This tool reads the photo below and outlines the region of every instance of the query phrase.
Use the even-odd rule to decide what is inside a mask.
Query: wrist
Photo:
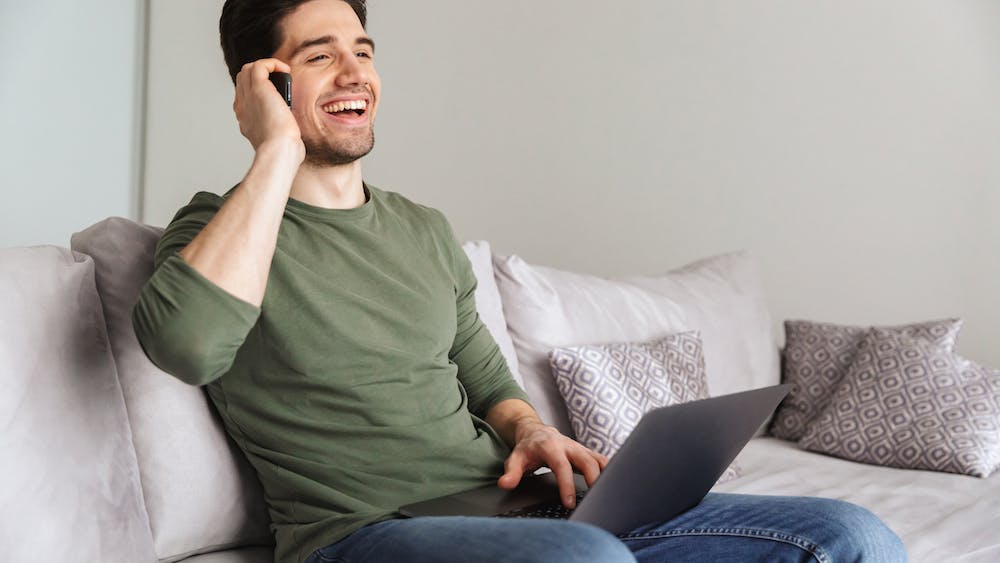
[[[301,164],[305,157],[305,150],[304,145],[301,139],[283,138],[278,138],[262,142],[255,150],[255,162],[265,162],[279,166],[283,165],[295,169]]]
[[[550,428],[536,416],[523,416],[512,422],[514,442],[516,444],[526,437],[537,431]]]
[[[270,202],[283,208],[287,202],[292,185],[304,157],[300,155],[293,144],[275,141],[269,141],[257,147],[249,170],[240,185],[240,191],[255,193],[255,200],[259,202]]]

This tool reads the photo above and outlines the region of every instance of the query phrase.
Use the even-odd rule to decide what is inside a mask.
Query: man
[[[866,510],[833,501],[712,495],[698,507],[666,524],[646,527],[620,539],[590,526],[561,521],[472,518],[399,518],[394,510],[400,505],[492,482],[512,489],[526,472],[545,465],[554,471],[566,506],[573,506],[572,468],[593,484],[607,460],[541,422],[512,378],[497,347],[474,311],[475,275],[442,214],[363,183],[360,159],[373,148],[373,126],[382,90],[374,66],[374,42],[365,34],[365,0],[227,0],[220,22],[223,51],[236,87],[234,109],[242,132],[256,152],[243,182],[222,197],[201,192],[172,220],[157,249],[156,270],[132,313],[136,332],[149,358],[180,379],[206,388],[228,430],[255,468],[268,500],[278,561],[604,561],[712,559],[736,555],[752,559],[866,557],[887,561],[904,558],[898,539]],[[267,77],[275,71],[293,75],[293,106],[290,111]]]

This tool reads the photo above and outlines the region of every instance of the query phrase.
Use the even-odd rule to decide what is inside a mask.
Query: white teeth
[[[367,108],[367,100],[352,100],[350,101],[344,101],[328,104],[322,107],[323,110],[328,113],[335,113],[347,110],[363,110]]]

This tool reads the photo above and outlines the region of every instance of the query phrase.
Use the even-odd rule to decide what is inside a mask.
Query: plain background
[[[518,253],[529,262],[600,275],[656,274],[704,256],[747,248],[758,259],[775,319],[800,318],[849,324],[890,324],[956,316],[966,319],[958,350],[975,359],[1000,368],[1000,259],[1000,112],[1000,4],[991,0],[750,0],[503,0],[370,0],[370,33],[378,43],[376,63],[384,83],[374,152],[364,161],[367,181],[445,211],[462,239],[488,239],[499,254]],[[218,46],[217,23],[222,0],[151,0],[142,220],[161,226],[199,189],[221,193],[240,180],[252,155],[231,114],[232,90]],[[45,184],[45,197],[71,197]],[[114,205],[102,205],[105,216],[116,213]]]
[[[137,216],[139,209],[139,168],[141,153],[141,100],[145,2],[126,0],[73,1],[69,0],[0,0],[0,157],[0,247],[39,244],[69,245],[69,235],[109,215]]]

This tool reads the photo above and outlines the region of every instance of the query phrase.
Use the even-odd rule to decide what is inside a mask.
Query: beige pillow
[[[0,395],[0,562],[51,561],[155,562],[132,438],[94,278],[94,263],[90,258],[62,248],[44,247],[0,249]]]
[[[775,384],[779,382],[778,349],[756,271],[748,255],[736,253],[706,259],[660,276],[613,280],[528,264],[516,256],[494,258],[494,267],[509,331],[516,351],[525,389],[542,418],[569,436],[574,436],[566,410],[549,370],[548,353],[555,348],[603,342],[647,341],[668,333],[698,330],[702,336],[709,389],[713,396]]]

